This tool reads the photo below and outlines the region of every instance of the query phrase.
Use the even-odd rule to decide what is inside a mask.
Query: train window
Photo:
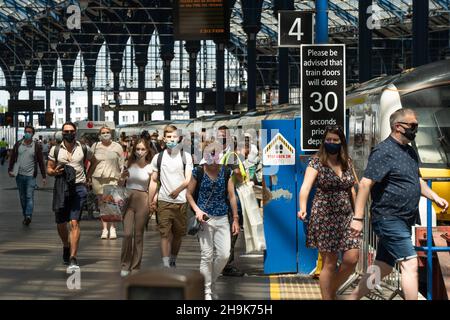
[[[450,164],[450,113],[448,107],[444,107],[440,108],[418,108],[414,110],[417,112],[419,123],[419,129],[413,145],[416,149],[421,163],[433,167],[447,168]]]
[[[420,161],[423,165],[430,167],[443,168],[448,168],[450,164],[450,114],[450,86],[434,86],[436,87],[427,88],[406,94],[401,97],[402,106],[413,109],[417,112],[419,124],[419,129],[415,141],[413,145],[418,153]]]

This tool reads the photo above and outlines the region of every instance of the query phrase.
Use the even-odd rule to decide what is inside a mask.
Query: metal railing
[[[417,251],[427,251],[427,300],[432,300],[433,280],[433,252],[450,252],[450,246],[442,247],[437,247],[432,245],[433,238],[432,234],[432,201],[428,199],[427,202],[427,247],[420,246],[416,246],[415,249]],[[432,182],[450,182],[450,178],[423,178],[421,179],[426,180],[429,187],[432,188]]]

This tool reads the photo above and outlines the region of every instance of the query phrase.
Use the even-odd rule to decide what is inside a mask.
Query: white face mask
[[[146,156],[147,152],[145,151],[137,151],[136,150],[135,155],[137,158],[138,159],[140,159]]]
[[[111,138],[111,134],[109,133],[104,133],[100,135],[100,140],[105,141],[109,141]]]

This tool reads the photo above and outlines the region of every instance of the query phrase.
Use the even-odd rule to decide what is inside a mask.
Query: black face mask
[[[75,139],[75,133],[66,133],[64,134],[63,135],[63,139],[69,143],[73,143]]]
[[[409,141],[413,141],[415,139],[418,129],[416,126],[413,130],[413,128],[404,128],[405,130],[405,132],[401,134],[406,137]]]
[[[339,153],[341,149],[341,144],[328,143],[326,142],[325,141],[324,146],[325,150],[330,154],[334,155],[335,154]]]

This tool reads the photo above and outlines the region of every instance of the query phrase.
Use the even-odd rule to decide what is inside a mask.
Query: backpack
[[[157,163],[157,167],[159,176],[160,176],[162,161],[164,153],[164,150],[158,154]],[[183,151],[179,151],[181,152],[181,156],[183,165],[183,175],[185,175],[186,161],[185,153]]]
[[[83,144],[81,144],[81,145],[83,152],[84,157],[83,158],[83,165],[86,171],[87,150],[87,146]],[[60,144],[57,144],[55,147],[54,155],[55,161],[55,165],[57,164],[58,160],[58,156],[60,149]]]
[[[198,166],[197,169],[198,170],[197,177],[197,183],[194,192],[193,197],[195,202],[197,203],[201,184],[204,175],[204,171],[203,166]],[[228,192],[227,185],[228,187],[228,182],[231,176],[231,170],[228,166],[224,166],[225,170],[225,199],[226,197],[228,203],[228,197]]]

